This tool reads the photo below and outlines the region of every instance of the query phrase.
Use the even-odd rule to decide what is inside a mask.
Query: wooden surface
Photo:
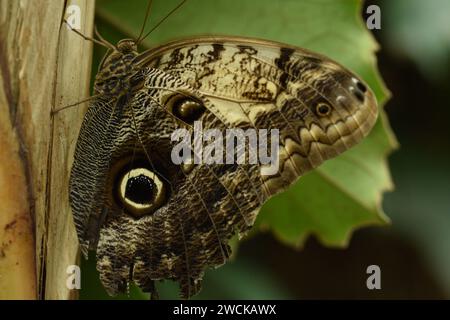
[[[76,102],[88,96],[91,63],[92,45],[61,24],[66,5],[77,4],[81,10],[81,32],[91,37],[93,28],[94,0],[67,1],[59,0],[36,1],[32,0],[1,0],[0,5],[0,201],[2,205],[0,217],[0,298],[24,298],[66,299],[77,297],[77,292],[66,288],[66,268],[78,262],[78,245],[68,200],[68,179],[78,132],[85,109],[83,105],[62,111],[51,117],[51,110]]]

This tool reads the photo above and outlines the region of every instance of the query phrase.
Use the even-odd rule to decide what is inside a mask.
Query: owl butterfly
[[[94,86],[95,96],[86,113],[77,142],[70,182],[70,200],[81,249],[86,257],[88,250],[96,250],[97,266],[103,284],[109,294],[113,295],[126,290],[132,280],[145,291],[155,293],[155,280],[171,279],[180,283],[181,297],[188,298],[199,292],[204,271],[224,264],[230,256],[229,240],[236,234],[243,235],[251,228],[261,207],[271,196],[284,190],[306,173],[326,160],[336,156],[358,143],[369,133],[377,117],[377,103],[371,90],[352,72],[326,57],[301,48],[270,41],[236,37],[197,37],[166,44],[141,53],[137,52],[137,43],[142,40],[121,40],[114,46],[101,39],[110,48],[99,67]],[[274,175],[263,175],[260,164],[174,164],[170,156],[175,143],[170,139],[173,131],[182,127],[192,132],[194,121],[200,121],[204,129],[217,129],[224,131],[229,128],[279,129],[279,169]]]

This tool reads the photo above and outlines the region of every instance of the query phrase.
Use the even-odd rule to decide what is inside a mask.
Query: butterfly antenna
[[[94,32],[96,36],[96,37],[100,39],[100,42],[105,43],[103,44],[107,45],[107,48],[115,50],[117,50],[117,47],[112,44],[103,37],[98,30],[96,24],[94,27]]]
[[[149,0],[148,3],[145,16],[143,25],[142,26],[141,30],[138,37],[135,41],[137,43],[139,43],[142,36],[144,32],[146,24],[148,20],[149,15],[151,6],[152,4],[152,0]]]
[[[78,35],[82,37],[85,40],[92,41],[92,42],[107,48],[115,50],[116,49],[115,46],[114,46],[102,38],[101,39],[100,37],[101,41],[86,36],[77,30],[75,29],[68,23],[66,19],[63,19],[64,23],[66,23],[69,28]]]
[[[183,0],[174,8],[152,28],[149,32],[136,43],[138,45],[157,28],[170,16],[177,10],[185,3],[187,2],[187,0]]]

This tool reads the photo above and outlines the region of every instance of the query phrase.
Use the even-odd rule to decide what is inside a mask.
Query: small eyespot
[[[357,81],[356,85],[358,89],[364,93],[367,91],[367,87],[362,83],[363,82]]]
[[[359,80],[355,78],[352,78],[352,83],[353,81],[354,86],[350,86],[349,89],[358,100],[362,103],[364,102],[365,98],[365,94],[367,91],[367,87]]]
[[[185,122],[190,124],[199,119],[203,113],[204,113],[205,109],[203,105],[195,101],[186,99],[186,100],[182,101],[178,101],[174,106],[173,111],[174,115],[176,116]]]
[[[123,173],[119,179],[116,188],[116,197],[119,202],[119,206],[126,210],[126,212],[137,218],[142,216],[151,214],[162,205],[165,200],[165,187],[159,176],[146,167],[136,167]]]
[[[316,114],[322,117],[327,116],[329,115],[331,111],[331,107],[328,104],[324,103],[318,103],[316,107]]]
[[[206,110],[203,104],[198,100],[188,96],[178,95],[168,100],[169,107],[173,115],[182,121],[188,124],[192,124],[202,116]]]
[[[356,88],[352,86],[351,88],[350,86],[350,90],[357,99],[358,100],[362,103],[364,102],[365,97],[363,92],[356,87]]]
[[[119,41],[116,46],[119,51],[123,53],[127,53],[135,51],[137,51],[137,46],[134,40],[130,39],[123,39]]]

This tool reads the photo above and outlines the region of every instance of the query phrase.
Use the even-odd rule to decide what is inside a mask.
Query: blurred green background
[[[344,14],[357,8],[362,18],[367,18],[366,7],[373,3],[381,7],[381,30],[371,30],[381,47],[377,54],[379,71],[393,97],[384,106],[401,147],[388,158],[395,191],[385,194],[382,203],[383,210],[391,220],[391,226],[358,228],[350,237],[351,225],[347,225],[335,238],[322,229],[298,223],[304,230],[292,241],[283,238],[283,233],[256,232],[240,243],[234,259],[221,268],[206,273],[202,291],[196,299],[296,299],[337,298],[450,298],[450,151],[448,147],[450,110],[450,20],[446,14],[450,11],[450,2],[445,0],[390,0],[366,1],[359,9],[357,0],[340,0],[338,6],[330,7],[327,0],[285,0],[261,1],[251,0],[218,2],[215,11],[213,4],[200,10],[195,2],[204,0],[190,0],[185,9],[181,9],[150,36],[146,46],[156,45],[166,39],[215,31],[220,19],[240,30],[240,35],[257,36],[290,43],[288,34],[298,33],[299,43],[328,55],[361,74],[376,92],[379,99],[384,101],[386,94],[376,74],[369,68],[373,41],[367,36],[344,29],[354,27],[342,22],[349,20]],[[136,14],[132,22],[119,19],[125,13],[117,0],[97,0],[96,24],[103,35],[112,42],[135,35],[143,20],[145,1],[135,0],[127,2],[127,10]],[[93,254],[87,262],[83,261],[81,299],[109,299],[99,282]],[[366,267],[372,264],[380,265],[382,290],[371,290],[366,289]],[[370,214],[353,223],[355,227],[366,224],[379,224],[384,220],[382,211],[376,207],[365,210]],[[155,0],[151,24],[179,2]],[[177,285],[169,281],[158,285],[161,298],[177,298]],[[123,295],[115,298],[147,298],[144,294],[132,286],[129,296]],[[95,47],[93,74],[104,51]],[[304,210],[290,206],[291,214],[302,217]],[[298,4],[302,10],[291,12],[285,9]],[[299,250],[288,244],[297,243],[302,245]],[[318,5],[320,10],[304,10]],[[378,190],[389,187],[387,181]],[[275,21],[286,21],[280,27]],[[381,126],[378,131],[388,136]],[[385,182],[390,179],[386,172]]]

